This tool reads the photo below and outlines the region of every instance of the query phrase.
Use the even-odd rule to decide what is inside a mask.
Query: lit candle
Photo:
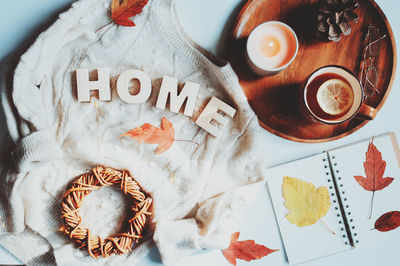
[[[260,47],[260,51],[263,56],[268,57],[273,57],[277,55],[281,50],[281,48],[279,40],[274,36],[268,35],[269,36],[265,36],[261,43]]]
[[[281,22],[275,21],[270,21],[259,25],[252,31],[247,41],[246,54],[248,64],[255,73],[262,76],[275,74],[287,67],[292,62],[296,56],[298,51],[298,41],[295,32],[287,25]]]

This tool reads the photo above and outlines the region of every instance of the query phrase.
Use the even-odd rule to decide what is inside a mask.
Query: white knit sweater
[[[225,248],[229,243],[230,225],[243,207],[255,198],[257,187],[264,181],[263,166],[257,147],[260,132],[257,120],[244,95],[230,64],[212,58],[186,38],[179,27],[171,0],[151,0],[142,13],[134,18],[137,27],[123,27],[112,24],[95,33],[96,29],[110,21],[109,0],[79,0],[46,31],[40,35],[35,43],[22,57],[16,69],[12,86],[2,83],[2,100],[11,137],[16,146],[12,154],[18,170],[9,170],[2,176],[1,203],[0,244],[10,251],[26,264],[55,264],[64,265],[115,264],[134,265],[155,241],[164,264],[169,265],[198,249]],[[127,169],[154,200],[154,233],[149,234],[142,245],[129,254],[94,260],[84,251],[77,249],[68,238],[56,231],[60,225],[60,203],[63,193],[73,179],[97,165],[102,165],[119,169]],[[117,224],[112,219],[124,219],[120,202],[120,195],[112,190],[102,189],[88,196],[80,212],[93,231],[106,236]],[[165,75],[176,77],[180,83],[191,81],[201,85],[193,117],[155,108],[161,78]],[[78,67],[94,70],[100,67],[110,67],[112,79],[112,102],[81,103],[77,101],[73,73]],[[138,143],[132,139],[118,137],[123,133],[146,122],[158,126],[163,116],[167,117],[175,128],[177,138],[197,141],[200,146],[178,141],[166,152],[160,155],[154,153],[155,145]],[[150,99],[144,104],[126,104],[115,93],[115,81],[122,72],[130,68],[143,70],[151,77],[153,89]],[[217,139],[193,123],[213,95],[237,109],[236,115],[225,128],[221,137]],[[12,97],[5,96],[12,91]]]

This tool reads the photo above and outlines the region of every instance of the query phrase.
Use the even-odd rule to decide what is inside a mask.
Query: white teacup
[[[362,119],[371,120],[375,118],[377,111],[376,109],[363,103],[364,95],[362,85],[356,76],[349,70],[340,66],[330,65],[332,66],[326,66],[319,69],[312,73],[307,80],[304,87],[303,102],[307,110],[308,115],[310,115],[313,120],[327,124],[339,124],[348,121],[356,116]],[[317,99],[317,92],[321,85],[331,79],[340,79],[347,83],[352,88],[352,98],[347,99],[353,103],[342,113],[332,115],[323,111],[323,109]]]

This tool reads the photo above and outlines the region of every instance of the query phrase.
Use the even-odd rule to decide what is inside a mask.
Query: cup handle
[[[368,120],[372,120],[376,117],[377,111],[376,109],[364,103],[363,102],[357,114],[357,117],[361,119]]]

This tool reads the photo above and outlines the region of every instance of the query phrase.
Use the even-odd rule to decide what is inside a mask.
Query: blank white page
[[[268,186],[273,203],[276,216],[279,225],[287,256],[290,264],[296,264],[331,254],[350,249],[351,247],[345,244],[347,240],[347,235],[343,235],[343,223],[339,208],[335,209],[337,206],[336,195],[332,183],[329,167],[325,168],[327,165],[327,157],[326,153],[317,155],[275,167],[268,170],[267,177]],[[313,225],[303,227],[299,227],[289,222],[285,216],[289,211],[284,205],[284,199],[282,195],[283,176],[294,177],[314,184],[317,188],[321,186],[327,186],[330,194],[331,203],[331,207],[327,214],[321,220],[331,228],[335,232],[335,236],[330,232],[319,222]]]
[[[383,214],[390,211],[400,211],[400,172],[394,144],[389,133],[381,136],[374,138],[374,144],[382,154],[382,158],[386,161],[386,169],[383,177],[393,177],[394,179],[390,185],[380,191],[376,191],[374,196],[372,218],[368,219],[370,205],[372,192],[366,190],[357,183],[354,176],[361,176],[366,177],[363,164],[366,159],[366,153],[371,139],[337,149],[328,152],[335,170],[334,174],[339,186],[342,185],[342,201],[347,208],[346,211],[355,242],[355,246],[362,244],[394,237],[400,237],[400,228],[387,232],[381,232],[373,229],[376,220]]]

